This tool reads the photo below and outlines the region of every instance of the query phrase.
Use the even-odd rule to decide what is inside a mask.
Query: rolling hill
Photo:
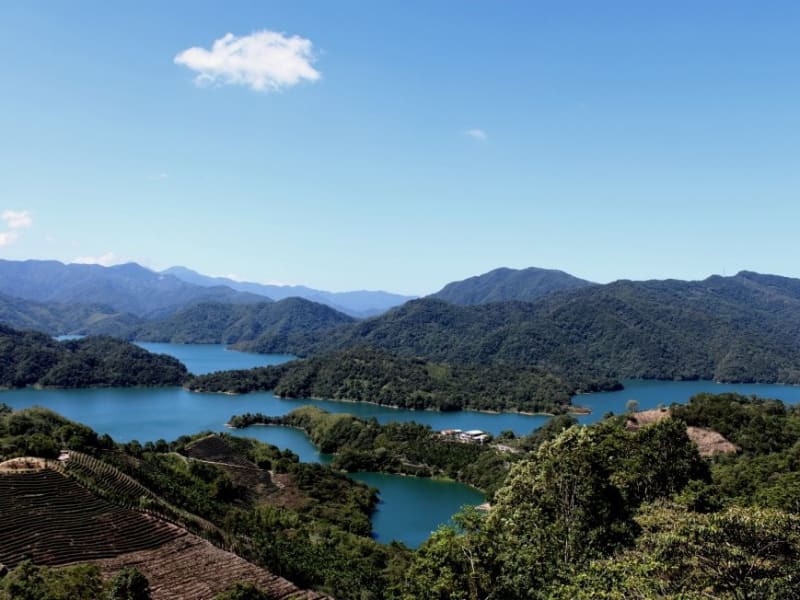
[[[534,366],[567,378],[596,377],[674,379],[711,379],[733,382],[800,382],[800,281],[782,277],[743,272],[731,277],[712,276],[702,281],[621,281],[550,294],[530,303],[508,302],[461,307],[435,299],[414,300],[377,318],[341,326],[322,335],[305,333],[287,336],[285,345],[273,344],[270,348],[305,356],[366,344],[407,356],[416,356],[439,362],[484,364],[493,362]]]
[[[327,306],[299,298],[288,298],[280,301],[241,305],[214,303],[203,303],[192,306],[161,320],[139,322],[128,328],[120,327],[115,334],[128,339],[141,341],[183,343],[209,343],[234,345],[247,343],[258,352],[270,352],[273,346],[286,345],[288,336],[326,330],[337,325],[354,322],[353,318],[338,312]],[[108,322],[100,322],[97,329],[87,328],[90,333],[107,332]]]
[[[78,333],[91,326],[96,332],[109,333],[114,332],[123,327],[130,327],[141,322],[141,319],[129,313],[121,313],[106,305],[96,304],[73,304],[41,303],[0,294],[0,322],[14,328],[38,330],[51,335],[60,335]]]
[[[507,268],[499,268],[483,274],[447,284],[443,289],[429,296],[457,305],[472,305],[508,301],[532,301],[551,293],[594,285],[590,282],[573,276],[562,271],[531,267],[519,270]]]
[[[186,367],[173,357],[153,354],[127,342],[108,337],[93,337],[59,342],[46,335],[37,332],[19,331],[0,325],[0,387],[23,387],[31,385],[72,388],[76,387],[147,386],[181,385],[187,374]]]

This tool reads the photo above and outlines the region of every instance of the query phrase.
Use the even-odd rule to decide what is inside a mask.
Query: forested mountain
[[[800,382],[800,280],[744,272],[732,277],[713,276],[703,281],[622,281],[551,294],[533,303],[510,302],[464,307],[433,299],[414,300],[377,318],[340,327],[323,335],[303,334],[288,336],[286,346],[270,345],[272,351],[286,351],[303,356],[366,344],[403,355],[422,357],[439,362],[480,364],[496,362],[537,366],[556,375],[631,378],[686,379],[700,378],[734,382]]]
[[[172,275],[184,281],[201,286],[216,286],[223,285],[241,291],[266,296],[274,300],[279,300],[291,297],[299,297],[330,306],[340,312],[359,318],[378,315],[393,307],[412,299],[414,297],[380,291],[366,291],[330,292],[297,285],[278,285],[241,282],[226,277],[210,277],[184,267],[176,266],[165,270],[164,274]]]
[[[209,303],[196,304],[164,319],[139,323],[126,329],[121,327],[116,334],[129,339],[143,341],[181,343],[219,343],[231,345],[249,343],[249,347],[261,352],[270,352],[272,347],[287,345],[287,336],[326,330],[337,325],[351,323],[354,319],[327,306],[299,298],[288,298],[277,302],[269,302],[253,304],[231,304]],[[99,323],[99,331],[88,327],[88,332],[107,332],[107,323]]]
[[[111,329],[115,331],[122,327],[131,327],[142,320],[130,313],[121,313],[106,305],[92,304],[74,304],[40,303],[0,294],[0,323],[19,329],[32,329],[55,335],[78,333],[90,326],[98,332],[102,329]]]
[[[402,358],[383,351],[366,348],[358,348],[313,358],[248,370],[218,372],[193,378],[186,385],[194,391],[241,393],[270,389],[280,397],[301,398],[315,397],[338,400],[363,401],[409,409],[455,411],[464,409],[561,413],[569,409],[571,395],[580,390],[585,391],[592,386],[584,381],[585,389],[533,368],[470,365],[462,366],[431,363],[420,359]]]
[[[107,337],[93,337],[59,342],[46,335],[37,332],[19,331],[0,325],[0,386],[9,388],[36,385],[56,387],[157,386],[180,385],[187,376],[187,368],[176,359],[168,356],[152,354],[130,343]]]
[[[224,286],[206,287],[190,284],[175,277],[154,272],[135,263],[107,267],[85,264],[65,264],[55,261],[14,261],[0,260],[0,293],[41,303],[80,304],[98,304],[107,306],[117,312],[151,316],[166,315],[192,304],[203,302],[251,303],[269,301],[262,296],[236,291]]]
[[[553,292],[579,288],[594,285],[590,282],[576,277],[562,271],[531,267],[524,269],[499,268],[483,274],[447,284],[443,289],[429,297],[460,305],[470,305],[517,300],[522,301],[532,301]]]

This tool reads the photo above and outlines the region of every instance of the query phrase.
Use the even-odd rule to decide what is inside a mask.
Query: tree
[[[415,555],[412,565],[405,578],[404,598],[411,600],[479,600],[488,596],[492,588],[491,574],[487,568],[486,557],[487,541],[479,531],[483,518],[473,506],[454,518],[460,530],[452,526],[442,526],[427,540]]]
[[[151,596],[148,579],[137,569],[132,567],[127,567],[120,570],[114,577],[111,582],[108,597],[109,600],[150,600]]]
[[[639,403],[637,400],[633,399],[629,399],[626,403],[626,411],[630,414],[637,412],[639,407]]]
[[[596,450],[603,433],[597,428],[572,427],[566,430],[554,440],[543,443],[532,459],[517,463],[510,472],[505,486],[497,492],[495,505],[487,519],[486,532],[492,542],[495,567],[495,593],[497,598],[516,599],[541,597],[541,590],[561,574],[591,559],[604,556],[632,541],[636,528],[620,490],[610,482],[608,467],[602,452]]]
[[[236,583],[234,587],[227,591],[217,595],[213,600],[269,600],[270,597],[251,583]]]

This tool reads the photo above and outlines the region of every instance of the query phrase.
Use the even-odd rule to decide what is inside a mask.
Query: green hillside
[[[130,340],[177,343],[224,344],[242,347],[247,343],[248,349],[260,352],[271,352],[275,346],[287,346],[289,336],[310,332],[322,331],[337,325],[352,323],[354,319],[327,306],[299,298],[288,298],[277,302],[246,304],[203,303],[192,306],[163,319],[136,323],[129,327],[119,327],[115,334]],[[87,327],[86,332],[108,332],[108,323],[99,323],[97,327]]]
[[[322,335],[306,333],[287,336],[285,343],[263,344],[274,350],[308,356],[364,344],[407,356],[416,356],[435,361],[463,364],[488,364],[497,363],[535,366],[570,379],[599,378],[710,379],[731,382],[800,382],[800,280],[744,272],[732,277],[712,277],[703,281],[624,281],[556,293],[531,303],[508,302],[474,306],[457,306],[433,299],[414,300],[378,318],[343,326]]]
[[[450,283],[442,289],[429,297],[460,305],[470,305],[517,300],[522,301],[532,301],[554,292],[580,288],[593,285],[591,282],[575,277],[563,271],[531,267],[524,269],[499,268],[481,275]]]
[[[130,343],[107,337],[93,337],[59,342],[46,335],[37,332],[19,331],[0,325],[0,387],[12,388],[33,385],[71,388],[100,386],[161,386],[180,385],[187,376],[186,366],[170,356],[152,354]]]

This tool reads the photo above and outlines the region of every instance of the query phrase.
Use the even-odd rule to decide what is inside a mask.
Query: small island
[[[278,397],[295,398],[320,398],[344,401],[371,402],[380,405],[413,410],[520,412],[555,415],[572,412],[571,396],[581,389],[576,384],[537,368],[502,365],[454,365],[398,356],[385,351],[367,347],[361,347],[278,365],[245,370],[219,372],[190,378],[185,385],[187,389],[200,392],[245,393],[256,391],[273,391]],[[612,388],[620,386],[616,381]]]

